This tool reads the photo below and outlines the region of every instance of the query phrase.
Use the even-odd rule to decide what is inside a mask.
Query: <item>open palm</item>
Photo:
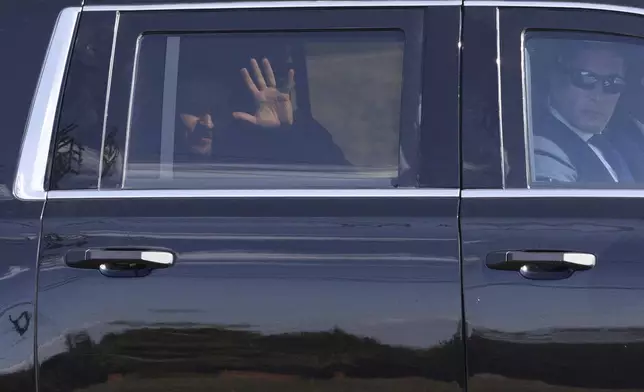
[[[254,114],[239,112],[233,112],[234,117],[251,123],[265,127],[276,127],[293,124],[293,107],[289,93],[282,93],[277,88],[275,76],[270,63],[268,59],[263,59],[264,74],[262,74],[259,65],[255,59],[251,59],[251,66],[257,83],[254,82],[248,70],[244,67],[241,71],[243,77],[256,102],[256,110]],[[294,70],[290,69],[288,75],[288,91],[290,92],[294,86]]]

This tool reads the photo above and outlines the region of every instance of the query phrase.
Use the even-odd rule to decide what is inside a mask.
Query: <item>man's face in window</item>
[[[181,132],[181,139],[192,154],[205,156],[210,154],[213,135],[213,131],[226,128],[232,120],[232,110],[229,104],[231,91],[221,79],[229,75],[209,74],[190,75],[179,87],[179,115],[183,125],[176,131]]]
[[[625,67],[623,58],[609,48],[585,48],[578,51],[566,61],[561,61],[551,80],[551,103],[571,125],[585,132],[596,134],[602,132],[612,116],[617,103],[625,86],[624,77]]]

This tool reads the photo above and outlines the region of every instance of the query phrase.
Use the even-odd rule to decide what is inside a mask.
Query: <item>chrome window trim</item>
[[[537,1],[505,0],[464,0],[464,6],[468,7],[514,7],[537,8],[553,8],[576,9],[591,10],[610,11],[631,14],[644,15],[644,8],[599,3],[579,2]]]
[[[60,190],[50,191],[46,194],[48,199],[57,200],[106,199],[159,199],[168,198],[172,199],[189,198],[245,198],[249,199],[256,198],[313,198],[336,199],[361,198],[459,198],[470,199],[474,198],[493,199],[506,198],[510,199],[519,198],[644,198],[644,189],[534,189],[472,189],[460,190],[456,188],[425,188],[395,189],[320,189],[316,190],[288,189],[211,190],[207,189],[195,190],[170,189],[166,190],[133,190],[129,189],[123,190],[114,189],[108,190]]]
[[[45,184],[51,141],[53,135],[58,105],[62,91],[62,86],[76,28],[81,10],[81,7],[69,7],[62,10],[59,14],[52,33],[30,109],[22,142],[16,174],[13,186],[13,194],[16,199],[27,201],[46,200]]]
[[[396,189],[389,189],[272,189],[260,189],[238,190],[216,189],[190,190],[176,189],[158,190],[154,189],[146,190],[120,189],[108,190],[63,190],[49,191],[46,198],[57,200],[86,199],[126,199],[205,198],[314,198],[337,199],[360,198],[458,198],[460,194],[459,189],[438,189],[424,188]]]
[[[508,199],[521,198],[537,198],[541,199],[546,198],[614,198],[618,199],[623,198],[644,198],[644,189],[550,189],[542,188],[518,189],[469,189],[461,191],[461,198],[466,199],[482,198],[485,199],[495,199],[504,198]]]
[[[500,147],[501,160],[502,182],[502,187],[506,188],[506,155],[504,143],[503,124],[502,84],[502,75],[501,52],[500,22],[500,12],[497,8],[495,14],[496,38],[497,55],[496,59],[497,71],[497,84],[498,104]]]
[[[98,180],[97,185],[100,188],[102,180],[103,166],[104,166],[103,153],[105,150],[105,141],[107,134],[107,126],[108,112],[111,93],[111,89],[115,56],[117,38],[120,19],[120,13],[116,12],[113,29],[112,46],[110,55],[108,75],[108,82],[106,87],[105,102],[103,117],[103,122],[99,160]]]
[[[140,35],[137,38],[135,47],[134,60],[132,71],[131,81],[128,105],[125,139],[125,144],[124,148],[121,178],[121,184],[125,184],[127,171],[128,169],[129,153],[132,117],[134,101],[134,94],[136,86],[139,63],[140,50],[141,42],[144,36]],[[113,79],[109,78],[107,82],[111,85]],[[101,183],[99,180],[98,188],[101,189]],[[101,151],[101,162],[103,158],[103,154]],[[106,107],[106,114],[108,110]],[[114,46],[113,50],[115,50]]]
[[[531,74],[531,69],[528,69],[531,65],[532,58],[526,61],[526,44],[525,40],[526,30],[521,33],[520,43],[521,57],[521,81],[523,101],[522,103],[523,113],[523,119],[524,149],[526,156],[526,165],[525,169],[526,179],[526,184],[527,188],[531,188],[532,184],[536,179],[533,168],[535,164],[534,157],[534,151],[531,149],[533,137],[532,126],[532,85],[528,78]]]
[[[323,0],[321,1],[257,1],[222,3],[179,3],[128,5],[88,5],[83,8],[83,11],[152,11],[185,10],[210,10],[233,9],[259,9],[282,8],[317,8],[340,7],[344,8],[351,7],[416,7],[439,6],[461,6],[461,0],[395,0],[389,1],[385,0],[363,1],[359,0],[343,1],[333,1]]]

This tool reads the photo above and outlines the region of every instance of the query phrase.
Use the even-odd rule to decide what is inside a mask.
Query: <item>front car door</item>
[[[247,8],[238,4],[143,6],[86,6],[80,16],[55,128],[39,264],[37,353],[40,391],[121,389],[136,390],[374,390],[379,391],[462,390],[463,373],[458,230],[458,66],[459,2],[429,2],[425,8],[336,3],[330,5],[278,3]],[[63,67],[67,60],[61,53],[48,59]],[[47,147],[51,139],[45,126],[39,140]],[[271,102],[268,91],[282,98]],[[260,78],[251,59],[256,57]]]
[[[644,388],[641,359],[644,354],[644,262],[644,236],[641,177],[626,148],[642,148],[635,122],[641,112],[641,52],[644,44],[643,9],[592,4],[521,2],[479,3],[466,1],[464,28],[463,105],[464,186],[461,213],[464,300],[467,328],[468,391],[473,392],[494,391],[635,391]],[[615,150],[630,167],[630,175],[621,170],[608,152]],[[593,144],[593,135],[609,136],[614,150]],[[625,147],[620,141],[626,131],[634,131]]]

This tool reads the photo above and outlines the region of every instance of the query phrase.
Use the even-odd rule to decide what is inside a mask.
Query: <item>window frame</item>
[[[48,190],[46,186],[47,172],[51,155],[44,153],[50,150],[54,134],[54,127],[62,95],[62,89],[81,12],[116,12],[117,21],[122,12],[135,13],[139,11],[192,10],[281,9],[376,8],[385,10],[390,8],[413,7],[422,12],[436,6],[445,6],[460,10],[461,0],[432,0],[386,1],[378,0],[370,2],[352,1],[324,2],[308,1],[288,3],[279,2],[159,4],[149,5],[102,5],[68,8],[61,12],[53,33],[30,113],[20,155],[13,191],[14,196],[22,201],[55,199],[106,198],[132,198],[241,197],[446,197],[458,196],[458,178],[453,178],[449,186],[429,188],[427,183],[431,182],[431,176],[426,177],[429,181],[419,181],[419,188],[397,189],[326,189],[322,190],[308,189],[279,189],[267,191],[262,189],[238,190],[201,190],[187,189],[171,190],[88,189]],[[420,122],[421,117],[420,107],[412,109]],[[427,92],[426,84],[422,83],[422,91]],[[457,172],[459,167],[454,167],[453,172]],[[425,44],[421,49],[421,55],[425,49]],[[425,27],[426,19],[421,24]],[[423,114],[427,112],[424,105]],[[425,132],[421,127],[421,135]]]
[[[351,31],[399,29],[405,34],[405,48],[403,63],[402,101],[399,124],[399,146],[408,144],[407,139],[416,138],[415,109],[421,88],[422,31],[424,26],[423,9],[415,7],[397,7],[387,10],[377,7],[358,9],[347,7],[337,8],[332,6],[322,11],[284,8],[276,9],[254,9],[241,12],[227,9],[218,11],[173,10],[154,12],[134,12],[120,14],[118,30],[115,36],[113,78],[108,82],[110,93],[104,128],[104,141],[106,129],[126,130],[117,147],[124,151],[122,176],[101,176],[105,171],[99,170],[98,189],[121,189],[125,185],[130,149],[130,141],[133,134],[130,128],[137,68],[140,57],[140,37],[151,32],[166,32],[170,35],[184,33],[259,33],[311,31],[318,32]],[[133,69],[124,72],[119,71],[131,64]],[[250,186],[243,189],[262,189]],[[411,163],[413,169],[418,166]],[[302,91],[306,96],[309,91]],[[293,187],[302,190],[307,188]]]
[[[134,73],[127,117],[125,151],[121,186],[125,189],[194,189],[194,180],[181,179],[183,175],[189,176],[193,169],[201,166],[206,173],[210,170],[232,177],[241,189],[308,189],[307,182],[313,190],[322,184],[323,177],[317,177],[314,173],[319,171],[324,176],[333,173],[314,163],[305,164],[311,169],[310,181],[293,179],[289,174],[296,166],[291,163],[277,163],[273,179],[278,185],[261,187],[256,185],[255,181],[238,177],[231,171],[213,162],[194,163],[190,162],[177,162],[175,155],[175,137],[179,129],[174,128],[178,96],[177,79],[180,79],[183,47],[190,44],[191,38],[196,35],[191,31],[164,30],[163,26],[158,28],[159,32],[139,34],[136,40]],[[315,26],[308,30],[299,29],[293,30],[287,28],[254,30],[250,29],[206,31],[197,33],[207,46],[211,42],[222,44],[231,39],[251,40],[264,38],[275,43],[296,42],[294,52],[297,92],[297,113],[306,118],[312,119],[324,127],[324,116],[314,116],[315,108],[312,103],[314,87],[309,77],[314,68],[307,63],[311,60],[305,49],[306,45],[321,43],[326,45],[339,39],[338,47],[345,43],[354,44],[364,39],[379,45],[392,45],[398,47],[396,76],[400,77],[395,98],[394,110],[399,114],[395,125],[396,137],[394,143],[387,143],[387,147],[396,150],[387,160],[356,170],[356,180],[340,179],[325,189],[385,189],[400,176],[402,164],[400,154],[401,138],[407,138],[407,142],[419,138],[413,119],[415,113],[407,108],[416,106],[420,90],[422,48],[415,35],[409,40],[414,48],[409,48],[410,43],[405,41],[405,31],[388,27],[366,27],[346,28],[341,25],[322,28]],[[163,102],[154,102],[156,109],[160,103],[163,108],[160,112],[166,117],[142,115],[137,121],[135,115],[141,108],[136,95],[145,95],[145,88],[137,85],[149,71],[154,74],[158,61],[151,61],[153,68],[140,68],[145,61],[146,37],[152,36],[156,41],[156,50],[148,48],[146,53],[160,58],[162,44],[166,49],[164,80],[157,74],[152,86],[163,86]],[[134,147],[137,136],[141,137],[137,145],[160,142],[159,146],[155,145],[153,154],[158,156],[159,161],[145,161],[160,166],[159,170],[153,169],[149,176],[137,177],[132,169],[141,163],[138,149]],[[393,24],[405,23],[401,19],[409,19],[410,29],[415,29],[417,22],[421,21],[420,12],[403,10],[401,14],[388,12]],[[203,178],[204,189],[222,190],[239,188],[235,186],[215,186],[222,178]],[[161,130],[160,139],[153,140],[156,136],[147,132],[138,136],[139,129],[160,120],[152,128]],[[390,176],[377,177],[372,180],[361,177],[370,170],[387,171]],[[192,15],[167,15],[167,20],[190,20]],[[347,16],[343,11],[333,10],[336,16]],[[331,135],[337,136],[333,127],[326,127]],[[319,25],[329,25],[329,18],[324,18]],[[311,19],[311,15],[298,12],[305,19]],[[364,25],[371,24],[371,18],[367,17]],[[207,21],[209,15],[202,15],[203,21]],[[258,173],[264,173],[260,163]],[[148,21],[147,15],[143,16],[144,23]],[[348,166],[347,170],[352,171],[354,166]],[[122,19],[121,25],[128,24]],[[349,149],[354,146],[344,144]],[[338,128],[343,132],[349,130]],[[404,49],[400,51],[401,43]]]
[[[24,201],[41,201],[46,199],[47,195],[45,185],[50,158],[50,146],[52,142],[59,104],[61,99],[63,85],[72,48],[77,25],[81,14],[81,7],[67,7],[60,12],[53,30],[32,102],[21,146],[17,168],[12,191],[15,198]]]
[[[523,3],[518,1],[490,1],[483,2],[468,0],[466,6],[482,5],[496,8],[497,46],[497,54],[499,74],[499,108],[501,140],[501,146],[513,151],[510,155],[512,168],[508,176],[504,171],[504,180],[503,189],[516,191],[527,190],[545,195],[564,194],[569,190],[576,194],[599,191],[597,195],[613,194],[609,191],[621,192],[630,188],[586,186],[579,184],[564,184],[560,186],[534,186],[530,180],[532,174],[529,162],[531,157],[530,140],[531,131],[528,127],[528,113],[527,80],[525,58],[525,37],[526,31],[546,30],[563,34],[568,31],[572,33],[580,32],[613,35],[640,37],[644,40],[644,29],[635,30],[631,28],[632,23],[627,27],[613,22],[618,19],[630,19],[633,23],[644,14],[644,8],[639,8],[601,4],[538,2]],[[644,196],[644,189],[631,189],[630,193],[639,192]],[[524,132],[516,132],[519,127]]]

